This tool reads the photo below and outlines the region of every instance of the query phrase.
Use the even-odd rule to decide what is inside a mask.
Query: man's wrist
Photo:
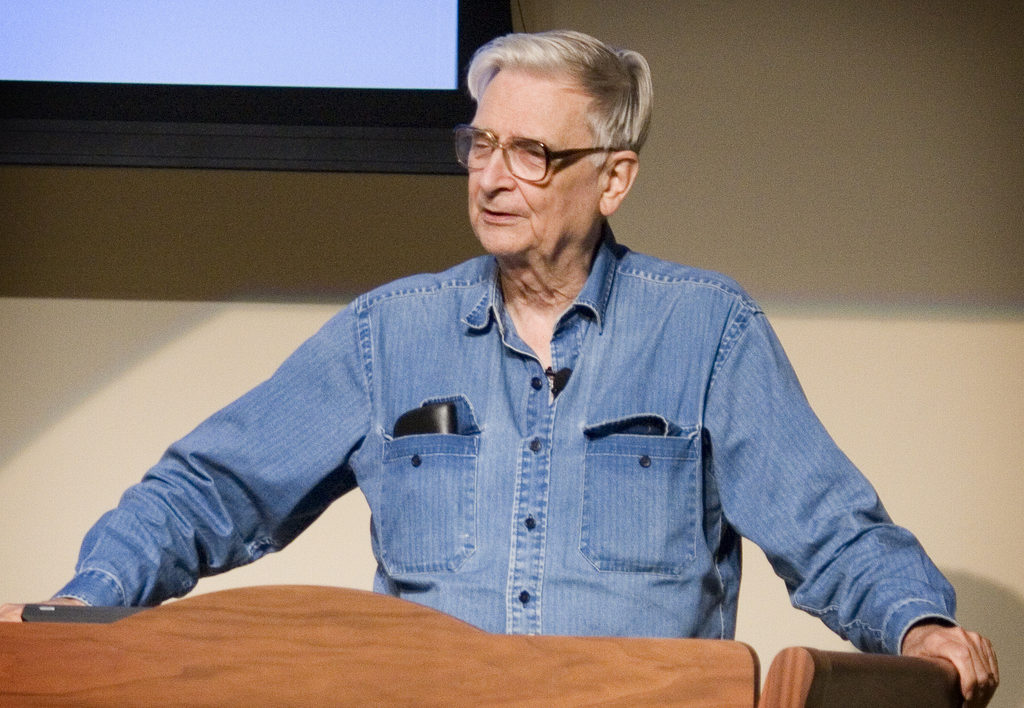
[[[900,644],[900,655],[906,655],[908,652],[908,648],[912,648],[921,644],[925,636],[931,632],[938,629],[959,626],[954,622],[947,618],[939,616],[933,616],[920,619],[910,624],[903,634]]]
[[[82,599],[77,597],[64,595],[56,595],[45,603],[39,603],[42,604],[62,605],[73,606],[88,606],[88,603]]]

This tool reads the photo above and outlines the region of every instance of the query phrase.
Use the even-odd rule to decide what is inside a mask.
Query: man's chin
[[[510,227],[495,227],[491,225],[482,225],[475,229],[476,235],[484,250],[497,257],[512,257],[524,253],[529,248],[529,240],[520,235],[517,229]]]

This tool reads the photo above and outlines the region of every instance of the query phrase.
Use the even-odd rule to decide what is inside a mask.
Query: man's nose
[[[486,187],[494,187],[507,186],[511,183],[514,183],[514,179],[508,167],[505,152],[500,148],[495,148],[492,152],[487,162],[480,171],[480,176],[481,184]]]

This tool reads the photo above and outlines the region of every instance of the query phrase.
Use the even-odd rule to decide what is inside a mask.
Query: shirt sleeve
[[[370,417],[367,375],[360,352],[355,318],[350,307],[340,313],[288,358],[271,378],[209,418],[188,435],[172,445],[142,481],[126,490],[117,507],[103,515],[84,538],[74,578],[56,594],[96,605],[149,605],[189,592],[201,576],[214,574],[251,562],[288,544],[336,499],[357,485],[349,461],[367,433]]]
[[[728,523],[764,550],[776,573],[785,581],[793,605],[821,618],[833,630],[865,651],[899,654],[901,638],[911,625],[927,617],[952,621],[955,609],[954,590],[926,555],[916,538],[891,520],[872,486],[837,446],[812,411],[779,341],[761,312],[752,310],[736,314],[725,338],[712,379],[705,411],[705,427],[710,439],[709,459]]]

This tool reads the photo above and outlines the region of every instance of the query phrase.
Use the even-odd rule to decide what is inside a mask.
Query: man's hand
[[[22,622],[22,612],[24,608],[25,604],[2,604],[0,607],[0,621],[7,622]],[[70,605],[81,606],[86,604],[76,599],[70,598],[56,598],[46,601],[41,604],[62,605]]]
[[[924,658],[940,658],[950,661],[958,671],[966,707],[986,706],[999,684],[998,664],[991,642],[977,633],[966,631],[959,627],[923,622],[912,627],[905,635],[902,648],[902,655]]]

